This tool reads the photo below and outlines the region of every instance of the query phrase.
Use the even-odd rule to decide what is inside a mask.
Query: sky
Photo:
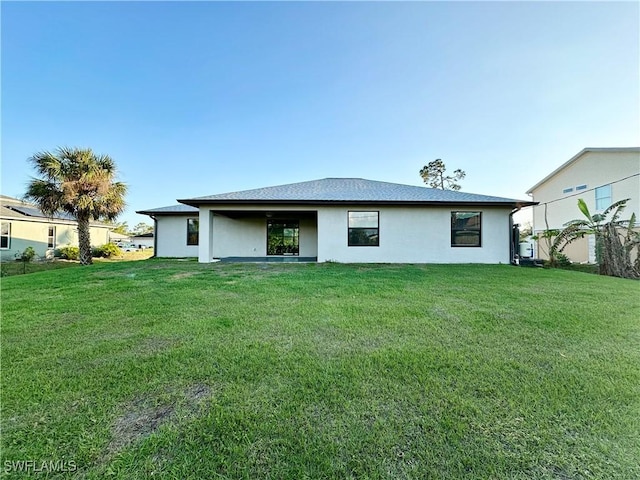
[[[635,2],[1,2],[1,188],[4,195],[21,197],[34,171],[28,160],[34,153],[69,146],[86,148],[111,156],[119,167],[119,179],[129,185],[128,208],[120,219],[131,226],[152,220],[134,211],[177,204],[178,199],[333,177],[349,177],[425,186],[418,171],[431,160],[442,158],[449,171],[462,168],[468,176],[462,181],[462,191],[527,200],[526,190],[585,147],[625,147],[640,146],[640,8]]]

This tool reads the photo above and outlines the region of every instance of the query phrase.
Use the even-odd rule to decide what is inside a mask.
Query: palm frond
[[[577,226],[585,228],[590,228],[592,227],[592,223],[588,221],[580,219],[575,219],[577,220],[572,220],[564,224],[564,227],[577,227]]]
[[[603,212],[603,216],[607,216],[611,211],[615,211],[610,221],[614,222],[618,219],[620,215],[625,208],[626,204],[629,198],[622,200],[616,202],[611,205]]]
[[[24,198],[35,203],[42,212],[50,217],[64,209],[65,199],[64,193],[60,189],[58,183],[45,179],[41,179],[33,178],[27,186]]]
[[[551,248],[551,252],[554,253],[563,252],[567,246],[580,238],[582,238],[586,235],[592,233],[592,229],[584,227],[583,223],[588,223],[581,221],[572,221],[575,222],[569,225],[557,234],[552,243]]]
[[[47,179],[52,182],[59,182],[63,177],[63,164],[57,156],[50,152],[44,151],[35,154],[27,160],[33,165],[39,176]]]

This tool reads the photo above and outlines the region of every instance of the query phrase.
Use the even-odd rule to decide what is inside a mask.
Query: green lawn
[[[57,258],[52,260],[35,260],[26,264],[17,260],[13,260],[2,262],[1,267],[1,277],[10,276],[40,272],[80,266],[79,261],[70,261]],[[149,259],[153,254],[153,249],[146,249],[144,250],[138,250],[130,252],[122,252],[122,255],[112,258],[93,258],[94,263],[115,262],[141,260]]]
[[[57,473],[46,478],[82,478],[305,479],[426,479],[636,479],[640,471],[640,282],[567,271],[496,266],[377,266],[326,264],[210,264],[152,259],[147,261],[109,263],[2,278],[2,470],[15,471],[17,461],[52,462],[77,472]]]

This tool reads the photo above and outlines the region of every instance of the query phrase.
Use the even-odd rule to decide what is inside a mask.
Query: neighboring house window
[[[11,229],[11,224],[8,222],[0,222],[0,249],[10,249]]]
[[[573,192],[573,188],[571,187],[563,189],[563,194],[565,194]]]
[[[596,210],[604,210],[611,205],[611,197],[612,199],[611,190],[611,184],[610,184],[595,188],[595,194]]]
[[[187,245],[199,245],[199,219],[195,218],[189,218],[187,221]]]
[[[587,187],[587,185],[585,184],[577,186],[576,185],[575,190],[578,191],[585,190]]]
[[[51,249],[55,248],[56,231],[56,227],[55,226],[51,226],[49,227],[48,228],[48,243],[47,248]]]
[[[379,246],[379,212],[375,211],[354,211],[348,213],[348,246]]]
[[[481,247],[481,212],[455,211],[451,213],[451,247]]]

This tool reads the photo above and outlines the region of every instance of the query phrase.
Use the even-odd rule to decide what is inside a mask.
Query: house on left
[[[67,246],[78,246],[78,229],[76,220],[72,216],[62,213],[50,217],[46,215],[36,206],[8,196],[0,195],[0,257],[2,261],[15,260],[18,255],[28,247],[32,247],[38,256],[45,258],[53,256],[55,249]],[[90,233],[92,246],[99,246],[109,242],[109,236],[110,226],[97,222],[92,222],[90,226]]]

